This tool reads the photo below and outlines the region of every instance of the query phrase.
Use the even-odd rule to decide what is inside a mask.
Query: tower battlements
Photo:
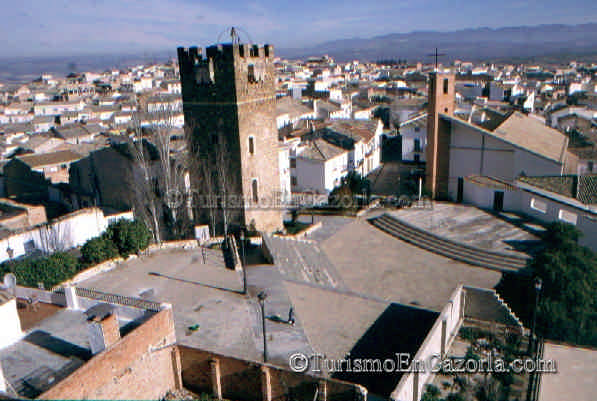
[[[212,58],[214,62],[220,60],[230,60],[234,58],[248,58],[273,59],[274,55],[274,46],[267,44],[263,45],[249,44],[229,44],[219,44],[210,46],[204,49],[194,46],[188,48],[178,47],[178,52],[179,60],[184,61],[193,65],[197,65],[201,63],[207,63]]]

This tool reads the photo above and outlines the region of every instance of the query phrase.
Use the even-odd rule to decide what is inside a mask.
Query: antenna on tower
[[[219,34],[217,39],[217,43],[220,43],[224,36],[228,36],[231,43],[236,45],[244,43],[249,43],[253,43],[250,36],[244,29],[237,27],[232,26],[232,27],[226,29]],[[241,37],[241,33],[248,39],[244,42]]]

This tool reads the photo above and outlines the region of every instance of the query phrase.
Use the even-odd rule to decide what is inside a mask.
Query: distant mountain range
[[[471,61],[536,62],[557,62],[573,60],[597,62],[597,22],[577,25],[548,25],[509,27],[493,29],[489,28],[467,29],[449,32],[427,31],[418,31],[407,33],[395,33],[369,38],[359,38],[328,41],[311,47],[290,49],[277,48],[275,53],[281,57],[303,59],[310,56],[320,56],[326,53],[342,63],[357,59],[363,61],[375,61],[383,59],[405,59],[409,61],[433,62],[432,54],[436,48],[446,56],[440,57],[440,62],[447,62],[456,59]],[[136,54],[109,54],[77,55],[62,57],[43,57],[33,56],[26,58],[0,58],[0,82],[26,82],[39,77],[41,73],[46,72],[64,76],[70,72],[99,71],[109,68],[122,68],[142,63],[155,62],[164,62],[176,55],[176,48],[170,48],[163,51],[143,52]]]
[[[597,60],[597,22],[577,25],[545,25],[496,28],[477,28],[446,32],[432,31],[416,31],[408,33],[393,33],[366,39],[358,38],[329,41],[308,48],[296,49],[278,49],[276,54],[288,58],[303,58],[325,54],[344,62],[352,60],[373,61],[384,59],[404,59],[411,61],[433,62],[433,57],[429,56],[437,47],[439,52],[445,54],[439,61],[450,61],[456,59],[471,61],[535,61],[554,62],[571,59]]]

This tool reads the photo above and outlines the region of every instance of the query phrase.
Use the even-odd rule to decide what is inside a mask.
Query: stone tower
[[[243,226],[269,232],[282,228],[282,214],[279,208],[280,182],[278,167],[278,135],[275,123],[275,100],[276,96],[273,45],[260,46],[234,43],[213,45],[207,48],[204,56],[198,47],[179,48],[178,53],[185,123],[190,133],[189,147],[198,166],[191,166],[193,188],[198,195],[194,201],[197,218],[207,221],[204,195],[216,195],[218,206],[226,202],[226,212],[219,206],[216,224],[220,232],[225,218],[231,230]],[[205,173],[205,165],[209,166],[209,173]]]
[[[455,89],[454,82],[455,78],[453,74],[448,74],[435,72],[430,74],[428,97],[427,140],[426,169],[426,184],[427,188],[431,193],[433,199],[446,199],[448,192],[450,145],[450,129],[449,122],[439,118],[439,114],[454,115],[454,105]]]

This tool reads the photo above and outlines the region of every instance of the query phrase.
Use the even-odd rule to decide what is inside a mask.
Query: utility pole
[[[529,345],[528,350],[529,354],[532,353],[535,347],[536,318],[539,300],[540,293],[542,288],[542,279],[538,277],[534,279],[535,299],[535,305],[534,305],[532,322],[531,331],[531,335],[529,341]]]
[[[263,339],[263,362],[266,363],[267,361],[267,342],[266,331],[265,312],[264,305],[266,297],[267,299],[267,294],[263,291],[257,295],[260,304],[261,310],[262,325]]]

